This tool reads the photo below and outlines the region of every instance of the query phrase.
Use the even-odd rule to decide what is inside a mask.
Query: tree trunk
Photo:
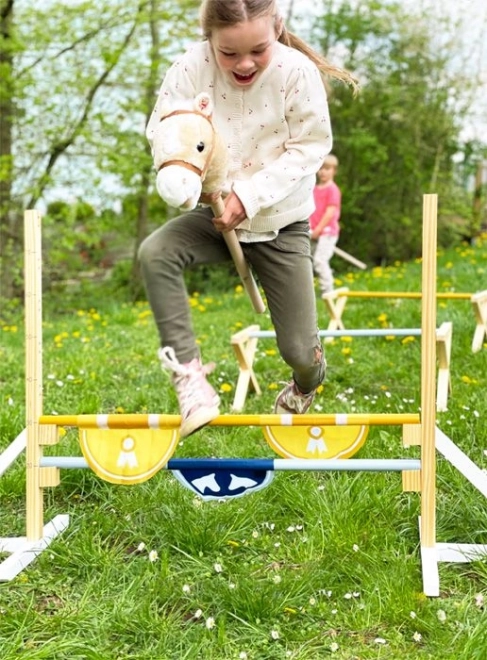
[[[22,234],[22,225],[19,211],[15,209],[12,200],[12,131],[15,106],[13,101],[14,95],[13,55],[14,51],[12,32],[14,0],[0,0],[0,297],[11,298],[15,291],[15,284],[19,274],[16,270],[16,257],[19,253],[19,246]]]

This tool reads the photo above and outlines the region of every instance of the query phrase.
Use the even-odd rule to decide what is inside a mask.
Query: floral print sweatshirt
[[[326,91],[318,68],[303,54],[278,42],[274,43],[274,54],[269,64],[250,87],[236,87],[217,67],[209,41],[204,41],[190,47],[168,70],[163,81],[155,107],[146,129],[147,137],[150,143],[160,116],[160,107],[163,102],[173,106],[192,99],[202,91],[212,96],[214,106],[213,125],[227,145],[230,164],[224,194],[233,189],[243,204],[247,217],[240,226],[244,233],[268,235],[291,223],[308,218],[314,210],[313,191],[316,179],[315,175],[332,146],[332,139]]]

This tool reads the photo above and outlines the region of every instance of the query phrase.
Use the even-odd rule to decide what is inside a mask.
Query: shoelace
[[[189,376],[193,374],[194,370],[180,363],[177,358],[174,350],[171,346],[167,346],[159,349],[159,355],[162,365],[167,369],[180,376]],[[215,363],[209,363],[205,365],[200,364],[198,370],[205,376],[212,372],[216,366]]]

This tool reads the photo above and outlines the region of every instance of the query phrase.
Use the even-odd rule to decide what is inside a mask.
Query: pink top
[[[330,181],[326,186],[320,186],[316,185],[313,192],[315,207],[315,211],[310,217],[309,222],[312,230],[319,224],[326,210],[330,206],[335,206],[336,210],[330,222],[322,230],[321,235],[325,235],[338,236],[340,231],[339,226],[339,222],[341,207],[341,192],[335,181]]]

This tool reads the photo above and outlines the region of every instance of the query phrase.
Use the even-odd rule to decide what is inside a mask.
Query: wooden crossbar
[[[250,388],[259,396],[261,391],[253,366],[258,339],[275,338],[275,331],[261,331],[258,325],[252,325],[232,335],[231,343],[239,365],[239,371],[232,408],[236,412],[243,410],[246,398]],[[441,412],[447,409],[448,394],[451,390],[451,381],[450,372],[452,337],[452,322],[444,322],[436,332],[436,339],[438,356],[437,411]],[[345,336],[372,337],[376,336],[413,335],[421,334],[421,329],[392,329],[343,330],[319,331],[321,337]]]
[[[387,298],[422,299],[423,294],[419,292],[350,291],[347,287],[342,287],[333,291],[323,294],[322,298],[329,316],[328,330],[346,329],[342,319],[348,298]],[[476,293],[450,292],[442,292],[436,293],[436,299],[470,300],[474,313],[476,325],[472,342],[472,352],[477,352],[481,350],[485,339],[487,342],[487,289]]]

